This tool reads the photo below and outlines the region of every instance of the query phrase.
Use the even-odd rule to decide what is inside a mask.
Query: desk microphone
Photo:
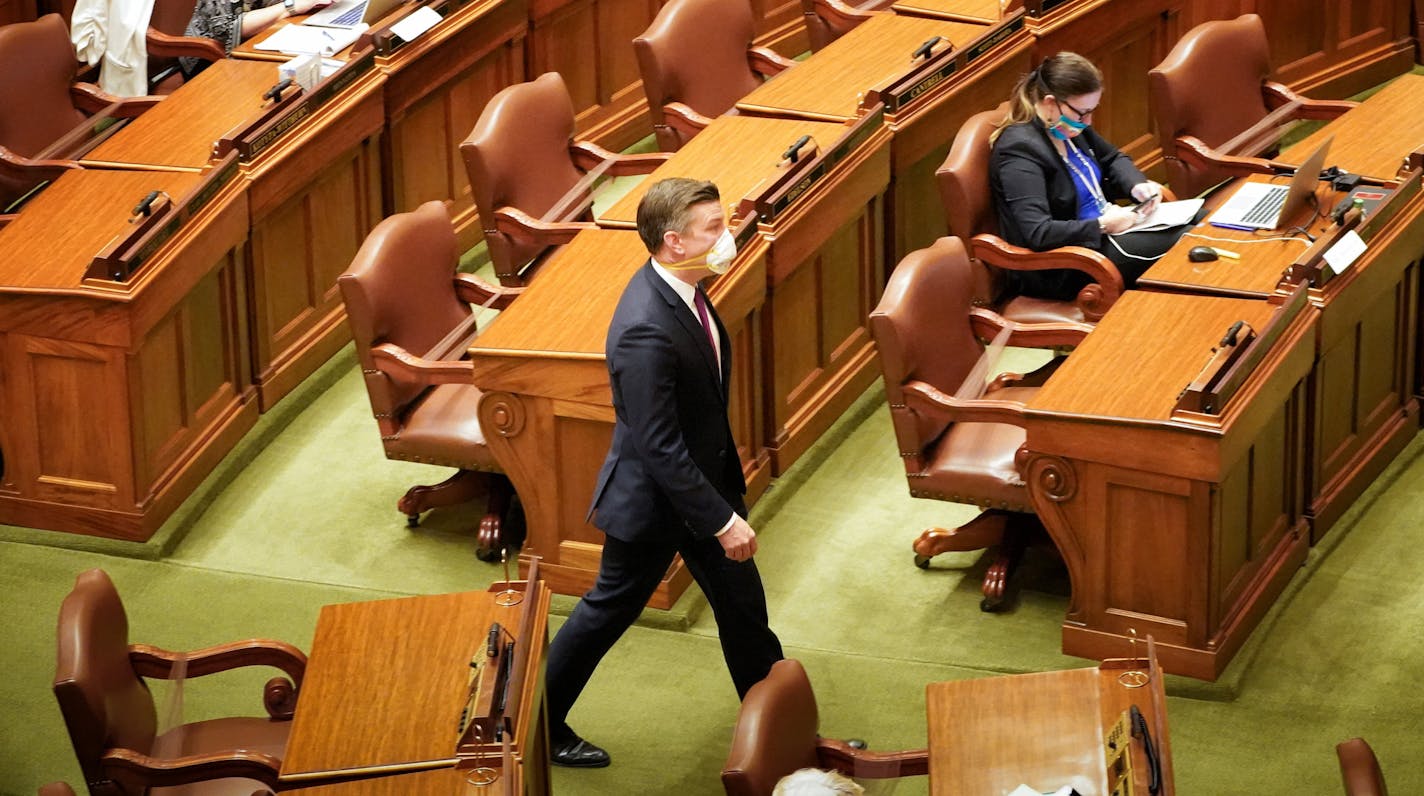
[[[811,140],[811,136],[807,134],[800,137],[782,154],[781,159],[784,161],[788,161],[793,164],[798,162],[800,149]]]
[[[273,102],[280,102],[282,93],[293,85],[293,79],[289,77],[283,79],[269,89],[263,94],[263,98],[273,100]]]
[[[912,61],[919,58],[923,58],[927,59],[932,55],[933,48],[942,40],[941,36],[936,35],[927,40],[918,47],[912,54]]]

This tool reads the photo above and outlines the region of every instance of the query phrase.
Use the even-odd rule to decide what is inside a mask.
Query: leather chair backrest
[[[539,219],[583,177],[574,163],[569,149],[574,138],[575,112],[565,82],[558,73],[548,72],[529,82],[509,86],[496,94],[484,108],[473,130],[460,147],[496,272],[510,275],[539,254],[543,246],[515,244],[506,237],[492,231],[494,210],[511,206]]]
[[[747,54],[754,40],[754,19],[748,0],[672,0],[662,7],[649,28],[633,42],[650,107],[659,109],[668,102],[682,102],[704,116],[716,117],[732,109],[736,102],[758,87],[763,81],[750,65]]]
[[[974,334],[968,318],[975,298],[975,278],[963,243],[958,237],[943,237],[927,248],[911,252],[897,266],[876,309],[870,314],[870,325],[880,356],[886,391],[899,448],[909,473],[922,469],[917,457],[947,429],[947,423],[911,410],[905,404],[903,385],[911,381],[922,381],[949,395],[956,394],[983,352],[983,345]]]
[[[1268,112],[1262,92],[1262,83],[1270,76],[1269,47],[1261,17],[1248,13],[1233,20],[1210,21],[1193,28],[1175,46],[1164,61],[1149,73],[1149,96],[1163,152],[1168,159],[1170,185],[1177,196],[1192,196],[1221,180],[1220,175],[1189,172],[1175,157],[1175,138],[1192,134],[1210,146],[1219,146],[1261,120]]]
[[[0,144],[20,156],[31,157],[42,151],[83,121],[84,116],[74,105],[70,92],[76,73],[77,64],[65,21],[57,14],[49,14],[33,22],[16,23],[0,27]]]
[[[980,233],[998,234],[998,223],[990,186],[990,171],[993,132],[1007,112],[1007,104],[1002,104],[994,109],[974,114],[965,121],[956,135],[946,159],[936,172],[936,178],[945,210],[950,234],[967,240]]]
[[[134,796],[108,780],[101,759],[107,748],[119,747],[146,753],[150,753],[156,734],[156,709],[147,685],[135,672],[129,659],[127,617],[114,584],[103,570],[93,569],[80,574],[72,591],[64,599],[59,614],[56,672],[53,687],[80,766],[94,796]]]
[[[1345,789],[1346,796],[1388,796],[1388,792],[1379,763],[1370,745],[1361,738],[1354,738],[1337,745],[1336,749]]]
[[[805,671],[798,660],[784,659],[774,664],[766,678],[752,687],[742,702],[727,762],[722,772],[722,781],[728,796],[768,796],[781,778],[801,768],[818,766],[817,747],[818,714],[814,693]]]
[[[412,211],[386,217],[370,232],[347,271],[338,278],[372,409],[384,437],[398,430],[406,407],[426,389],[422,385],[403,382],[376,369],[370,350],[376,346],[390,342],[417,356],[423,356],[469,316],[471,309],[455,293],[454,278],[459,256],[458,243],[445,206],[441,201],[429,201]]]

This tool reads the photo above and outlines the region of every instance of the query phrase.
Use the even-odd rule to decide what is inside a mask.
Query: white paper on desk
[[[350,29],[326,28],[289,24],[280,28],[268,38],[253,47],[257,50],[279,52],[292,55],[313,54],[332,55],[353,43],[368,26],[363,24]]]
[[[1323,257],[1337,275],[1343,273],[1359,256],[1365,252],[1367,247],[1365,243],[1355,230],[1349,230],[1329,249],[1324,252]]]
[[[1188,224],[1202,207],[1204,200],[1199,198],[1166,202],[1159,202],[1151,214],[1121,234],[1143,231],[1155,231]]]
[[[442,20],[440,14],[428,6],[422,6],[414,12],[390,26],[390,31],[406,42],[411,42],[427,31]]]

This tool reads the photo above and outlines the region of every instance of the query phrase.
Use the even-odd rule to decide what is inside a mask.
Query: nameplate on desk
[[[430,30],[453,10],[444,0],[435,0],[435,2],[420,6],[409,14],[396,21],[372,29],[366,34],[377,56],[387,56],[396,52]]]
[[[374,66],[374,49],[367,48],[347,62],[345,66],[317,85],[312,92],[290,95],[283,99],[258,121],[245,127],[235,129],[218,141],[214,148],[216,156],[235,150],[243,162],[249,162],[281,139],[283,135],[304,121],[326,102],[348,87]]]
[[[1011,17],[1003,21],[997,26],[979,37],[963,49],[963,65],[967,65],[991,50],[1025,27],[1024,15],[1023,11],[1018,11]]]
[[[759,197],[755,197],[755,207],[758,219],[764,223],[771,223],[793,203],[825,176],[842,160],[864,142],[883,124],[884,108],[878,105],[873,111],[865,114],[831,147],[806,163],[804,167],[794,164]]]
[[[128,229],[120,231],[92,260],[85,273],[85,278],[119,282],[125,282],[135,273],[186,223],[204,207],[237,172],[237,159],[235,154],[229,154],[222,163],[208,172],[200,183],[175,202],[170,200],[152,216],[131,221]]]

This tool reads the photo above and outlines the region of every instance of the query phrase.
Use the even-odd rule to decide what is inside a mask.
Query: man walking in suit
[[[724,657],[740,697],[782,657],[780,642],[769,627],[765,596],[753,556],[757,548],[756,535],[745,519],[745,483],[728,420],[729,338],[698,283],[708,276],[725,272],[736,253],[715,184],[676,178],[656,182],[641,201],[636,215],[639,233],[652,257],[629,281],[613,315],[605,347],[616,419],[611,446],[597,479],[590,515],[606,535],[598,578],[552,641],[548,657],[547,688],[552,763],[568,766],[597,767],[609,764],[608,752],[580,738],[567,724],[567,714],[603,656],[635,620],[678,552],[704,593],[716,617]]]

